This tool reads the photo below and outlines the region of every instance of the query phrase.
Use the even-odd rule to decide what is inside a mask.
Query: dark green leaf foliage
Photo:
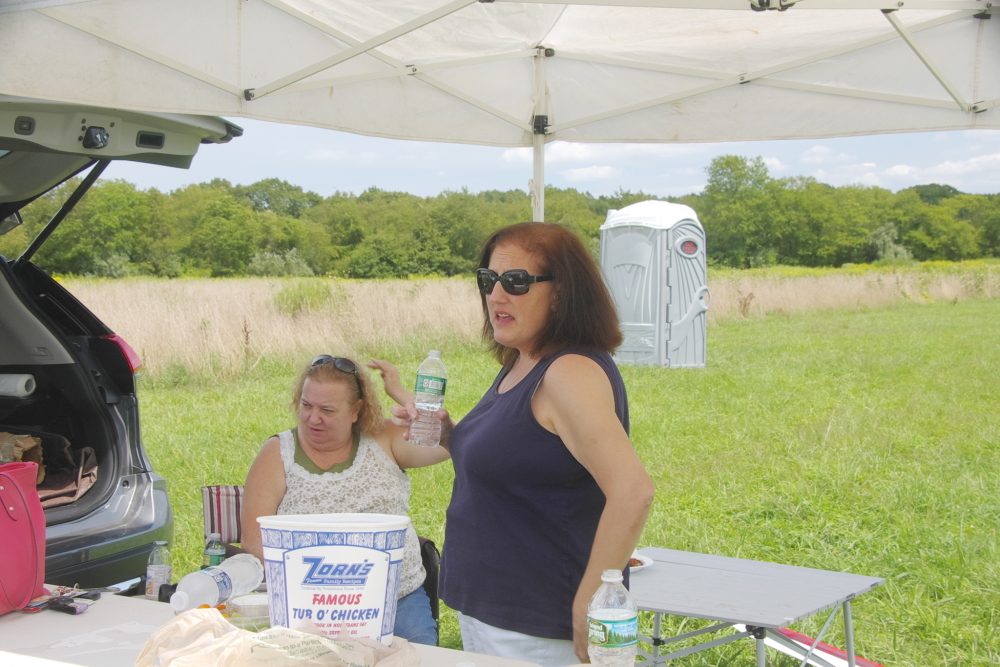
[[[532,218],[531,198],[524,191],[447,191],[430,198],[372,188],[358,195],[338,192],[326,198],[276,178],[244,186],[217,179],[164,194],[154,189],[144,191],[123,180],[98,182],[37,254],[36,263],[53,273],[115,277],[134,275],[179,276],[308,275],[380,278],[468,273],[474,268],[482,241],[496,228]],[[729,155],[715,158],[707,169],[707,185],[702,193],[669,199],[693,207],[706,230],[711,265],[749,268],[768,265],[839,266],[848,263],[898,263],[1000,256],[1000,195],[966,195],[947,185],[927,184],[893,193],[882,188],[859,186],[831,187],[808,177],[772,178],[763,159]],[[547,221],[565,225],[582,237],[596,255],[599,247],[599,229],[610,210],[657,197],[621,189],[612,196],[548,187],[545,196]],[[38,199],[23,211],[25,224],[0,239],[0,254],[17,258],[79,183],[75,180]]]

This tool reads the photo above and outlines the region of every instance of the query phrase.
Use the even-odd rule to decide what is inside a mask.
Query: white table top
[[[144,599],[105,594],[83,614],[71,615],[49,610],[31,614],[15,612],[0,616],[0,667],[50,667],[72,665],[91,667],[133,667],[135,660],[151,633],[174,617],[170,605]],[[463,667],[538,667],[535,663],[521,662],[443,648],[413,644],[420,656],[422,664],[435,667],[457,667],[461,662]]]
[[[776,629],[784,627],[864,593],[885,582],[881,578],[780,564],[649,547],[639,552],[653,559],[653,564],[630,575],[630,592],[641,610]]]

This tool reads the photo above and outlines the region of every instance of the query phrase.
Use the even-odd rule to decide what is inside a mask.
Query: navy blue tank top
[[[566,350],[537,364],[517,385],[501,395],[497,389],[506,372],[502,371],[477,406],[459,421],[450,438],[450,451],[455,470],[452,498],[448,509],[441,568],[440,596],[448,606],[489,625],[542,638],[572,639],[572,603],[586,568],[606,498],[593,477],[571,454],[559,437],[543,428],[534,417],[530,401],[550,364],[563,354],[580,354],[593,360],[605,370],[614,391],[616,413],[627,433],[629,428],[627,398],[621,375],[609,354]]]

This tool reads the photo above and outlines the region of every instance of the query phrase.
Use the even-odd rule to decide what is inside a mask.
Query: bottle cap
[[[210,532],[209,539],[212,540],[217,541],[221,541],[221,533],[215,532],[211,533]]]
[[[169,543],[166,541],[155,541],[154,544],[154,546],[165,546]]]
[[[606,583],[617,583],[623,581],[622,571],[617,569],[605,569],[602,573],[602,581]]]
[[[430,350],[428,354],[428,356],[433,357],[440,357],[440,351],[436,350]]]
[[[170,604],[176,614],[188,610],[190,601],[187,593],[182,591],[175,591],[170,598]]]

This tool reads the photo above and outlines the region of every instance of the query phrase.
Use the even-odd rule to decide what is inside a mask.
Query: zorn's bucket
[[[336,637],[342,634],[375,639],[388,644],[393,633],[402,560],[409,517],[378,514],[318,514],[314,515],[287,515],[259,517],[270,605],[269,609],[271,625],[294,628],[312,623],[325,635]]]

